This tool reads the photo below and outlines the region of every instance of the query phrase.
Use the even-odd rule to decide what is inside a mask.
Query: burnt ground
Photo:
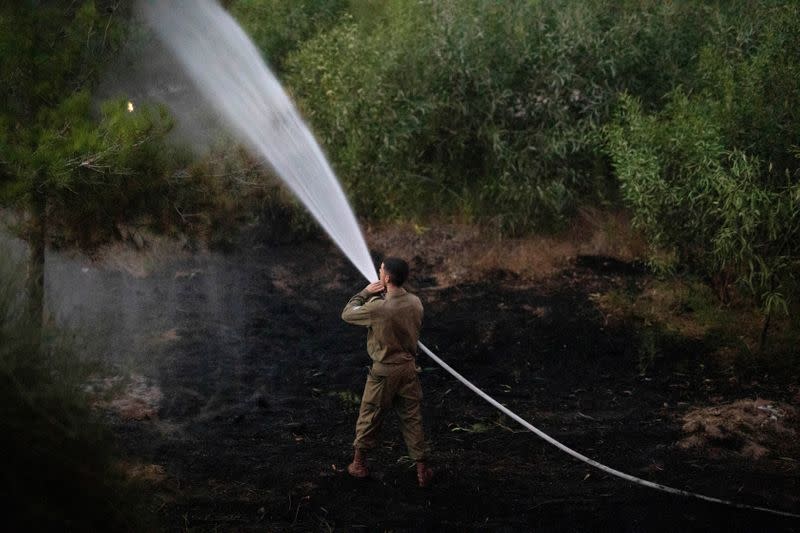
[[[159,476],[149,485],[161,523],[166,530],[275,531],[355,530],[628,531],[693,530],[789,531],[800,529],[800,521],[660,493],[607,475],[569,457],[500,414],[422,355],[425,424],[437,477],[430,489],[418,489],[395,421],[389,416],[382,447],[371,456],[372,479],[357,482],[346,475],[359,399],[366,373],[365,331],[342,322],[338,316],[346,300],[366,283],[330,245],[313,242],[267,248],[252,247],[222,258],[230,284],[222,282],[214,316],[208,316],[207,294],[199,287],[210,268],[197,258],[133,282],[146,293],[169,281],[179,305],[169,342],[153,363],[148,375],[162,389],[157,418],[131,421],[108,415],[124,453],[134,462],[158,466]],[[711,454],[675,446],[681,435],[681,416],[693,405],[760,397],[792,402],[792,387],[767,379],[744,387],[731,381],[728,371],[709,363],[704,345],[697,341],[676,341],[661,350],[643,375],[636,331],[607,326],[590,295],[622,287],[634,289],[645,275],[634,266],[596,258],[578,259],[553,276],[534,283],[500,270],[480,282],[439,287],[434,269],[419,257],[409,283],[427,306],[422,341],[480,387],[554,438],[602,463],[646,479],[724,499],[799,512],[800,492],[798,457],[767,456],[755,462],[733,453]]]

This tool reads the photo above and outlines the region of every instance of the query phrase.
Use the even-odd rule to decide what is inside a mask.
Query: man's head
[[[386,283],[390,283],[397,287],[401,287],[408,277],[409,267],[406,261],[395,257],[387,257],[382,261],[380,275],[382,280]]]

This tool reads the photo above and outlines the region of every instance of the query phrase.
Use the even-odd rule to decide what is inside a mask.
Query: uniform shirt
[[[367,350],[370,357],[375,361],[387,364],[396,364],[413,361],[417,353],[417,344],[423,316],[423,308],[419,298],[403,289],[393,293],[387,293],[386,297],[375,296],[364,290],[354,296],[349,300],[342,313],[342,319],[349,323],[368,327]]]

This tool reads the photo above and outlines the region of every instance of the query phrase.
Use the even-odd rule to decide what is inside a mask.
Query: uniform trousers
[[[399,425],[410,456],[414,461],[424,461],[426,456],[421,410],[422,391],[414,360],[398,364],[386,364],[374,362],[368,374],[357,420],[354,447],[365,450],[373,448],[377,445],[377,437],[387,412],[392,407],[399,417]]]

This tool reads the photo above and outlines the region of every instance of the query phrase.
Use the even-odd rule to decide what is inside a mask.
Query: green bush
[[[103,104],[98,119],[93,118],[89,91],[82,91],[69,96],[56,109],[44,111],[48,116],[44,121],[50,126],[40,131],[36,149],[33,153],[33,165],[42,177],[39,185],[47,191],[47,213],[51,231],[64,234],[66,240],[91,245],[114,233],[116,224],[130,217],[145,214],[170,215],[172,204],[168,177],[189,162],[188,155],[164,142],[173,123],[164,108],[140,107],[129,113],[126,100],[111,100]]]
[[[616,122],[607,128],[607,145],[625,200],[634,212],[634,222],[646,231],[654,248],[671,249],[678,262],[713,277],[725,272],[755,297],[768,317],[776,310],[786,311],[798,302],[797,277],[800,272],[800,167],[796,142],[800,133],[800,116],[795,105],[800,95],[800,14],[795,8],[765,4],[751,26],[742,12],[738,27],[724,29],[700,53],[696,84],[692,92],[679,86],[668,95],[664,109],[648,114],[638,100],[630,96],[622,97]]]
[[[440,214],[482,222],[495,221],[509,233],[558,227],[580,202],[607,202],[615,190],[597,131],[609,119],[619,91],[625,88],[655,104],[687,71],[711,26],[693,9],[671,5],[606,2],[509,2],[472,0],[437,2],[391,1],[361,9],[358,2],[337,26],[306,42],[286,60],[287,82],[320,137],[360,213],[371,217],[410,218]]]
[[[231,14],[236,18],[253,41],[264,53],[270,65],[280,72],[287,54],[295,49],[303,42],[334,23],[348,4],[347,0],[234,0],[229,7]]]

